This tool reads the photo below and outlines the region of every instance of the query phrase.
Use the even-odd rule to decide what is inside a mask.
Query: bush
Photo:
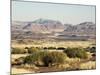
[[[96,47],[94,46],[92,47],[87,47],[86,50],[91,53],[96,53]]]
[[[18,48],[12,48],[12,49],[11,53],[14,54],[23,54],[28,52],[24,49]]]
[[[30,56],[26,56],[24,60],[25,65],[27,63],[28,64],[32,64],[37,60],[36,55],[34,58],[33,55],[28,55]]]
[[[41,65],[39,64],[40,62],[44,64],[42,65],[49,66],[49,65],[52,66],[53,64],[57,64],[64,63],[64,62],[66,58],[66,54],[65,53],[57,52],[49,52],[51,53],[47,52],[38,52],[34,53],[26,57],[24,61],[25,63],[32,64]]]
[[[46,47],[43,48],[44,50],[49,48]]]
[[[66,53],[68,57],[73,58],[78,57],[79,58],[83,58],[83,59],[87,58],[87,54],[86,51],[81,48],[67,48],[64,52]]]
[[[56,48],[59,50],[65,50],[67,48],[61,47]]]
[[[66,58],[66,54],[65,53],[57,52],[49,52],[51,53],[47,53],[49,54],[43,58],[43,63],[44,61],[45,66],[52,66],[53,64],[57,65],[58,64],[64,63]]]
[[[90,50],[91,53],[96,53],[96,47],[91,47]]]
[[[29,49],[29,47],[25,47],[25,49]]]
[[[28,48],[28,53],[32,53],[36,52],[40,50],[40,48],[34,47],[30,47],[32,48]]]
[[[39,65],[36,63],[38,63],[43,60],[41,59],[48,54],[45,52],[34,52],[34,53],[30,55],[25,57],[24,62],[28,64],[34,64]]]
[[[56,49],[56,47],[48,47],[48,49]]]

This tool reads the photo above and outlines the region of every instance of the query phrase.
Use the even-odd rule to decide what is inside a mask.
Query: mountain
[[[89,35],[94,34],[95,36],[96,29],[96,25],[92,22],[85,22],[75,25],[67,25],[66,30],[65,28],[64,32],[71,33],[79,33],[82,34],[80,33],[85,34],[91,34]],[[66,25],[66,24],[65,23],[65,25]]]
[[[69,39],[67,38],[71,39],[69,38],[74,38],[78,39],[76,38],[81,38],[85,37],[86,39],[89,38],[95,38],[96,29],[96,25],[92,22],[84,22],[76,25],[68,24],[63,24],[59,21],[47,19],[37,19],[37,20],[29,22],[13,21],[12,24],[11,29],[12,35],[12,39],[22,39],[26,38],[27,40],[27,38],[31,39],[35,39],[40,38],[38,39],[43,38],[64,38]]]
[[[78,39],[82,40],[91,39],[95,39],[96,37],[96,25],[92,22],[84,22],[76,25],[66,24],[65,25],[66,29],[58,35],[60,37],[58,38],[62,38],[65,39],[63,38],[68,39],[76,39],[80,40]]]
[[[16,22],[18,23],[14,22],[12,23],[12,27],[15,31],[16,30],[19,29],[17,30],[22,29],[24,31],[29,31],[37,33],[47,33],[56,32],[60,32],[64,30],[64,25],[59,21],[52,20],[46,19],[38,19],[32,22],[26,22],[28,23],[24,22],[23,23],[21,22]],[[20,25],[20,26],[19,27],[19,25]]]
[[[27,36],[31,37],[29,36],[33,37],[37,37],[35,36],[39,37],[38,36],[40,37],[41,34],[41,38],[43,36],[50,35],[57,32],[61,32],[64,31],[64,25],[59,21],[47,19],[37,19],[37,20],[30,22],[25,22],[13,21],[12,24],[12,38],[13,36],[16,37],[17,35],[18,38],[24,36],[29,37]]]
[[[30,27],[30,28],[33,32],[44,33],[58,32],[64,31],[64,25],[59,21],[52,20],[48,19],[38,19],[34,21],[30,24],[32,26],[29,26],[29,24],[25,26],[26,29]]]

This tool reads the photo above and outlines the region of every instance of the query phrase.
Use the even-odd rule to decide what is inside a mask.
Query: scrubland
[[[96,67],[96,52],[95,41],[91,40],[92,41],[58,41],[42,40],[33,40],[33,41],[26,43],[16,43],[14,40],[12,43],[11,48],[12,46],[11,51],[11,58],[12,74],[27,73],[36,73],[47,72],[64,71],[82,70],[86,70],[95,69]]]

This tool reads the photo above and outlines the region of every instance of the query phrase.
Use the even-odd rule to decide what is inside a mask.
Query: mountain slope
[[[64,24],[64,25],[59,21],[52,20],[46,19],[38,19],[36,20],[31,22],[27,22],[13,21],[12,24],[11,29],[12,35],[12,39],[22,39],[26,38],[27,40],[27,38],[31,39],[44,38],[53,38],[51,37],[56,38],[60,38],[64,37],[65,38],[69,38],[73,37],[74,38],[78,36],[82,38],[82,37],[86,36],[86,38],[91,38],[89,37],[94,38],[95,38],[96,29],[96,25],[94,23],[90,22],[84,22],[76,25],[68,24]]]

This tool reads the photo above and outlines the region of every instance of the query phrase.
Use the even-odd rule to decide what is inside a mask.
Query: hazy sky
[[[23,21],[33,21],[39,18],[49,19],[58,20],[62,22],[63,23],[77,24],[85,21],[91,21],[95,23],[95,6],[91,6],[75,5],[61,4],[57,4],[43,3],[29,2],[13,1],[12,4],[12,20]]]

